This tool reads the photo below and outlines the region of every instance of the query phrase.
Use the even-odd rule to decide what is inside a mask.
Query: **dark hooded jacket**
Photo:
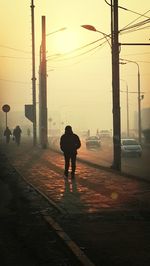
[[[65,130],[65,134],[62,135],[60,139],[60,146],[61,150],[65,153],[63,154],[68,154],[72,155],[73,154],[77,154],[77,149],[79,149],[81,145],[81,143],[79,137],[75,134],[73,132],[71,126],[66,126]]]

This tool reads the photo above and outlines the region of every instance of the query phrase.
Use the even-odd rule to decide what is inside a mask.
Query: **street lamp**
[[[141,125],[141,95],[140,80],[140,71],[139,64],[135,61],[123,59],[120,60],[124,63],[122,64],[132,63],[136,64],[138,72],[138,92],[137,90],[138,96],[138,135],[139,143],[141,143],[141,130],[142,132]]]
[[[124,82],[125,82],[126,86],[126,92],[125,90],[126,94],[126,103],[127,117],[127,137],[129,137],[129,109],[128,96],[128,85],[126,81],[122,79],[119,79]]]
[[[109,45],[111,46],[110,42],[109,41],[109,37],[110,39],[111,35],[109,35],[101,31],[96,29],[94,26],[86,24],[87,25],[82,25],[80,26],[88,30],[97,32],[102,34],[106,39]]]
[[[88,30],[95,31],[100,33],[103,34],[106,39],[111,37],[111,41],[112,61],[112,92],[113,112],[113,161],[112,168],[116,170],[121,170],[121,138],[120,107],[120,93],[119,72],[119,52],[118,31],[118,0],[114,0],[113,2],[114,2],[111,6],[111,35],[108,35],[98,30],[94,27],[91,25],[82,25],[82,27]]]

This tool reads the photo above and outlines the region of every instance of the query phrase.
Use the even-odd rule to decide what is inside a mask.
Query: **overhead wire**
[[[148,19],[145,20],[137,23],[133,25],[132,25],[131,24],[138,20],[139,18],[145,16],[143,17],[147,17],[147,16],[144,15],[147,14],[150,10],[149,10],[147,11],[143,14],[142,14],[135,12],[134,13],[138,14],[140,17],[134,20],[128,24],[119,31],[120,34],[130,33],[135,31],[140,30],[147,28],[149,28],[149,26],[141,28],[137,28],[140,27],[150,22],[150,18],[148,17]],[[85,47],[90,45],[93,43],[89,43],[91,44],[88,44],[82,47],[77,49],[77,50],[85,48]],[[107,41],[108,43],[108,39],[104,41],[101,45],[105,44]],[[121,7],[119,8],[123,8],[123,9],[128,11],[128,9],[126,8]],[[111,34],[106,36],[109,37],[109,35],[111,39]],[[104,36],[101,40],[105,38],[105,36]],[[71,53],[74,52],[76,51],[71,51]],[[76,57],[81,56],[79,55],[77,55]],[[56,60],[61,60],[57,58]],[[81,55],[84,54],[86,53],[82,53]],[[88,50],[91,51],[91,50],[92,49]],[[67,60],[65,59],[64,59],[62,60]],[[131,25],[132,26],[128,26],[130,25]],[[76,56],[72,57],[73,58]],[[130,9],[129,11],[131,11]],[[89,52],[85,52],[87,53]],[[71,59],[70,57],[69,59]]]
[[[63,61],[64,61],[72,59],[77,58],[83,55],[90,53],[91,51],[95,51],[96,53],[96,50],[102,46],[98,45],[96,47],[89,49],[89,50],[78,55],[67,58],[63,58],[58,60],[55,60],[55,62],[58,61],[56,62],[60,61],[58,62]]]
[[[0,47],[9,49],[20,52],[25,53],[30,53],[31,55],[31,52],[19,49],[12,47],[4,45],[0,45]]]
[[[25,82],[19,81],[9,80],[0,78],[0,81],[8,82],[15,83],[26,84],[30,84],[30,82]]]
[[[127,28],[127,26],[123,28],[119,31],[121,34],[122,30],[124,33],[125,31],[140,27],[148,23],[150,23],[150,19],[147,20],[143,21],[142,21],[135,24],[131,26],[128,26]]]
[[[142,17],[142,13],[140,16],[141,17],[139,17],[135,19],[129,23],[123,28],[122,29],[126,28],[127,27],[135,22]],[[149,10],[145,12],[144,15],[148,13],[150,10]]]
[[[137,15],[144,16],[142,17],[150,18],[150,17],[146,16],[144,15],[146,14],[142,14],[135,11],[129,9],[125,7],[119,6],[118,7],[118,8],[131,12]],[[107,5],[112,6],[110,3],[109,4],[107,0],[103,0],[105,1]]]
[[[122,28],[119,32],[126,30],[127,28],[130,29],[130,27],[127,26],[129,26],[142,17],[144,17],[148,19],[140,22],[139,21],[139,26],[141,26],[140,24],[146,23],[150,22],[150,18],[149,16],[145,16],[146,14],[150,12],[150,10],[148,10],[142,14],[129,9],[124,7],[119,6],[117,7],[127,11],[133,12],[135,14],[139,15],[139,17],[135,19]],[[104,0],[110,7],[112,5],[109,3],[105,0]],[[132,28],[138,26],[136,23],[135,25],[130,26],[132,27]]]
[[[127,30],[127,31],[122,33],[121,31],[121,35],[124,34],[132,33],[137,31],[149,29],[150,27],[150,26],[145,26],[147,27],[144,27],[136,29]]]
[[[149,16],[145,16],[145,12],[144,14],[139,13],[135,11],[131,10],[130,9],[119,6],[118,7],[130,12],[140,16],[143,17],[150,19],[150,17]],[[149,11],[148,10],[148,12],[149,12]],[[146,11],[146,13],[147,13],[147,12]]]
[[[4,55],[0,55],[0,58],[4,58],[17,59],[24,59],[31,60],[31,58],[20,57],[8,56]]]
[[[134,22],[140,18],[137,18],[137,19],[133,21],[128,24],[118,32],[121,34],[128,33],[138,30],[148,28],[150,27],[148,27],[138,29],[134,29],[137,27],[141,27],[143,24],[148,23],[150,22],[150,19],[143,21],[129,27],[128,26],[132,24]],[[64,58],[64,56],[68,56],[69,53],[75,53],[75,52],[85,48],[107,37],[105,37],[105,36],[93,42],[78,48],[68,53],[62,55]],[[9,46],[1,45],[0,46],[1,47],[2,47],[10,49],[21,52],[26,53],[30,53],[30,52],[23,50],[14,48]],[[14,57],[6,56],[1,56],[4,57],[18,59],[30,59],[28,58]],[[147,14],[150,10],[147,11],[143,14],[139,14],[138,12],[138,15],[140,15],[140,17],[145,16],[146,12]],[[102,45],[106,43],[106,41],[110,44],[108,40],[108,39],[101,44]],[[129,9],[121,7],[124,8],[122,9],[129,11],[127,10]],[[61,60],[56,58],[58,57],[55,57],[54,60],[56,59],[57,60]],[[109,37],[109,35],[111,39],[111,34],[106,36]],[[133,12],[135,13],[137,14],[137,12]],[[83,52],[81,55],[84,54]],[[88,50],[91,51],[91,50],[92,49]],[[105,2],[107,2],[106,0]],[[78,54],[77,56],[79,56]],[[48,60],[50,60],[49,58]],[[125,31],[127,32],[124,32]]]
[[[90,46],[91,45],[95,44],[95,43],[99,42],[99,41],[104,39],[104,36],[103,38],[97,39],[97,40],[87,44],[83,46],[77,48],[69,52],[62,54],[59,55],[61,56],[65,57],[63,56],[68,56],[70,54],[75,53],[85,48]],[[52,58],[54,57],[51,58],[53,59],[48,59],[47,61],[52,60],[56,60],[59,58],[57,57]]]
[[[140,16],[140,17],[134,20],[121,29],[119,32],[121,34],[129,33],[135,31],[147,28],[149,28],[149,26],[147,27],[137,29],[140,27],[145,24],[150,22],[150,17],[146,16],[145,16],[150,10],[147,11],[143,14],[141,14],[130,9],[119,6],[118,7],[124,10],[129,11]],[[47,61],[51,60],[52,61],[59,61],[73,59],[75,58],[91,52],[91,51],[96,49],[101,46],[102,46],[108,42],[109,44],[108,40],[105,40],[104,42],[99,45],[95,47],[90,49],[87,51],[75,56],[67,58],[60,58],[56,57],[52,59],[47,59]],[[67,56],[70,54],[74,53],[83,49],[99,41],[104,39],[105,37],[105,36],[93,42],[85,45],[74,50],[68,53],[66,53],[62,55],[59,56],[63,57]],[[21,52],[26,53],[31,53],[31,52],[19,49],[14,48],[9,46],[1,45],[0,46],[1,47],[7,48],[12,50]],[[140,22],[134,25],[130,26],[132,24],[140,18],[142,17],[145,17],[149,19]],[[1,57],[5,57],[17,59],[28,59],[30,58],[13,57],[7,56],[3,56]],[[104,1],[111,6],[106,0]],[[106,36],[108,37],[110,36],[111,39],[111,34],[109,35]]]

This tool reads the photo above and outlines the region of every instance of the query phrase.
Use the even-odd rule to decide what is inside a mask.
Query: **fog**
[[[86,131],[90,128],[91,134],[95,134],[97,129],[101,130],[105,129],[112,130],[112,111],[111,50],[110,46],[106,41],[102,46],[102,42],[92,43],[104,36],[97,32],[92,32],[81,28],[81,25],[90,24],[107,34],[110,34],[110,7],[102,0],[97,0],[93,5],[93,1],[62,1],[64,2],[43,0],[41,1],[35,1],[35,37],[36,59],[36,85],[37,121],[38,123],[39,103],[39,50],[41,42],[41,16],[46,15],[46,32],[51,34],[46,37],[47,73],[47,96],[48,118],[48,126],[49,130],[53,128],[62,131],[66,124],[71,124],[75,131]],[[0,102],[1,107],[5,104],[9,104],[11,108],[8,118],[8,125],[12,128],[18,124],[25,129],[29,127],[32,128],[32,123],[24,116],[24,104],[32,104],[32,84],[31,80],[32,76],[31,29],[31,18],[30,1],[25,0],[23,1],[16,0],[12,2],[0,0],[1,6],[1,23],[6,26],[0,29],[1,36],[0,51],[1,60],[0,67],[0,87],[1,91]],[[130,129],[136,129],[137,125],[137,108],[138,104],[137,93],[137,65],[130,63],[125,65],[120,65],[120,90],[121,124],[122,132],[126,131],[127,118],[126,85],[128,85],[129,93],[129,97]],[[121,46],[120,51],[120,57],[138,62],[140,69],[141,87],[144,97],[141,103],[142,109],[146,108],[150,108],[150,75],[149,71],[150,55],[149,46]],[[149,42],[149,36],[147,28],[143,30],[120,35],[120,41],[125,42]],[[140,18],[136,13],[119,10],[119,28],[123,27],[136,19],[143,21],[145,17]],[[143,15],[149,8],[149,0],[144,0],[143,6],[135,1],[122,1],[120,4]],[[5,127],[5,115],[2,111],[0,115],[1,123],[1,128]],[[67,27],[64,31],[53,33],[62,27]]]

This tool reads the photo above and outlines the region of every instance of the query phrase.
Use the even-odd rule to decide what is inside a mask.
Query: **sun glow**
[[[79,40],[76,32],[67,30],[62,32],[61,32],[55,36],[55,41],[54,45],[58,52],[61,53],[68,53],[79,47]]]

